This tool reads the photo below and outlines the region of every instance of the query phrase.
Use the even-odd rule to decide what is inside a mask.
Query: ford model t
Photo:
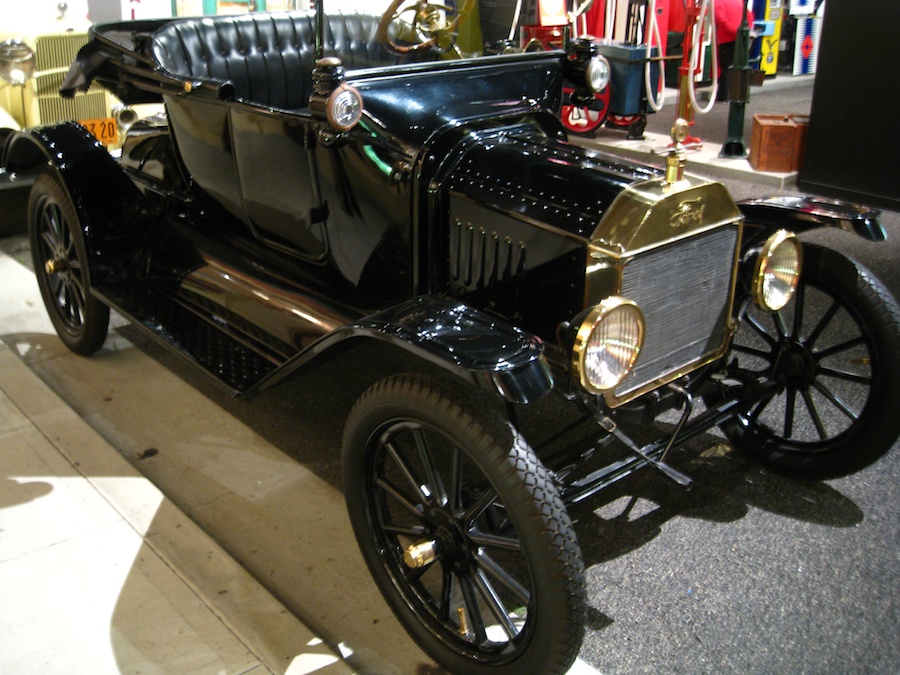
[[[821,226],[843,227],[875,239],[881,233],[871,211],[799,197],[735,203],[722,185],[686,176],[677,143],[664,171],[618,161],[568,143],[557,116],[565,87],[582,99],[603,88],[608,69],[588,39],[556,51],[470,55],[455,43],[467,8],[394,0],[383,13],[336,13],[317,1],[318,11],[127,22],[96,27],[62,87],[67,95],[97,80],[128,104],[162,102],[165,113],[133,124],[119,153],[110,154],[77,122],[7,134],[2,160],[7,179],[31,184],[28,224],[37,280],[60,338],[75,352],[89,355],[103,345],[111,307],[203,368],[240,396],[251,397],[363,343],[406,355],[407,370],[371,384],[349,413],[343,439],[343,479],[349,515],[364,558],[393,612],[424,650],[452,672],[563,672],[577,655],[584,629],[584,567],[567,507],[646,467],[686,487],[692,480],[669,462],[669,449],[714,427],[770,467],[803,478],[822,479],[860,470],[888,451],[900,432],[900,313],[895,302],[866,270],[834,250],[801,243],[794,233]],[[550,396],[569,414],[557,429],[541,426],[540,444],[521,422],[537,400]],[[638,442],[634,430],[665,414],[672,418],[671,430],[656,440]]]

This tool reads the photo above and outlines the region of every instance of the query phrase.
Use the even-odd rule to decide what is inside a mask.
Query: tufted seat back
[[[282,109],[306,108],[312,88],[315,40],[315,12],[291,12],[215,16],[172,21],[154,32],[151,38],[151,52],[164,71],[179,78],[231,83],[239,100]],[[410,59],[391,52],[374,38],[380,16],[354,12],[328,14],[325,24],[325,55],[339,57],[347,69],[363,68],[398,64]]]

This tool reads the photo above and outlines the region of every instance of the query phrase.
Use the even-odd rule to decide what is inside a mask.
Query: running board
[[[214,317],[205,317],[170,297],[138,282],[94,289],[96,296],[139,328],[158,340],[166,347],[191,361],[237,397],[247,391],[282,365],[275,356],[265,356],[244,342],[225,332],[214,324]]]

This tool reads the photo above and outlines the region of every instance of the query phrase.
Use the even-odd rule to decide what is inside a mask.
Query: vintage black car
[[[371,384],[348,415],[342,447],[345,499],[362,554],[389,605],[422,648],[451,672],[549,673],[566,671],[577,655],[584,630],[583,563],[567,507],[648,466],[685,487],[691,479],[666,461],[669,449],[718,425],[733,443],[775,469],[812,480],[842,475],[868,466],[889,449],[900,433],[900,310],[870,273],[837,251],[802,243],[793,233],[817,227],[843,227],[875,240],[882,234],[872,210],[806,198],[767,199],[736,205],[722,185],[686,176],[677,143],[664,171],[619,161],[569,143],[557,116],[564,86],[582,100],[604,86],[608,71],[590,40],[572,41],[565,50],[470,56],[455,46],[461,14],[441,5],[393,1],[383,14],[328,12],[318,0],[318,11],[127,22],[96,27],[63,86],[65,94],[98,81],[128,104],[163,102],[166,112],[130,128],[120,155],[109,153],[75,122],[6,135],[1,164],[10,183],[31,186],[27,220],[37,278],[50,316],[64,344],[86,356],[102,347],[112,307],[247,399],[362,344],[405,355],[406,371]],[[537,439],[527,438],[522,418],[545,397],[555,397],[568,416]],[[637,442],[634,431],[666,413],[674,417],[670,431],[654,442]]]

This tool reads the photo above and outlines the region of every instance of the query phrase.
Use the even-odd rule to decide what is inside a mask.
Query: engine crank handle
[[[616,423],[608,417],[603,416],[596,419],[602,428],[611,434],[631,451],[663,474],[678,485],[689,489],[693,484],[693,480],[670,465],[662,461],[652,458],[639,447],[629,436],[619,429]]]
[[[668,442],[660,456],[658,461],[664,464],[666,456],[675,443],[675,441],[691,414],[693,409],[693,397],[687,390],[671,382],[667,387],[678,395],[681,396],[684,402],[683,407],[682,414]]]

